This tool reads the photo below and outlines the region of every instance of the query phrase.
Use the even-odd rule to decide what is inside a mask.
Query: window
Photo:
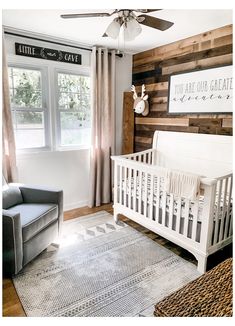
[[[91,127],[90,93],[90,79],[88,76],[71,74],[69,73],[63,73],[59,72],[57,75],[58,91],[57,117],[58,125],[58,130],[59,146],[78,146],[80,147],[89,146],[90,143]]]
[[[67,70],[59,70],[55,67],[48,67],[44,66],[39,68],[34,66],[29,65],[25,66],[13,63],[9,68],[9,80],[11,107],[15,137],[16,147],[20,152],[50,149],[72,149],[86,148],[90,147],[91,133],[90,87],[90,79],[88,69],[82,69],[80,73],[74,73]]]
[[[14,130],[15,133],[16,147],[18,149],[41,148],[47,145],[45,122],[47,114],[45,96],[42,86],[42,72],[41,70],[13,67],[9,67],[9,78],[10,96]]]

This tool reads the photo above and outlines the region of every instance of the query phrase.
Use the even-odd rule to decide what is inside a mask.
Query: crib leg
[[[207,264],[207,256],[203,255],[197,255],[198,264],[197,268],[200,273],[204,274],[206,272]]]
[[[118,223],[119,218],[118,217],[119,214],[114,211],[113,215],[115,223]]]

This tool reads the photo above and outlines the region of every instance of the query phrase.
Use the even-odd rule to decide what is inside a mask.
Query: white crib
[[[203,273],[206,271],[207,257],[211,254],[232,242],[232,137],[227,136],[157,131],[154,134],[152,149],[128,155],[118,156],[113,156],[114,164],[114,218],[118,222],[118,214],[122,214],[192,253],[198,261],[198,270]],[[184,198],[174,198],[174,194],[164,191],[164,178],[163,169],[159,167],[181,170],[201,175],[200,198],[194,201]]]

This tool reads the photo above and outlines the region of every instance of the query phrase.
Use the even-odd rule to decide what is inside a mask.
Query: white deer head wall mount
[[[141,114],[144,116],[147,116],[149,112],[149,104],[147,100],[148,99],[148,95],[146,94],[145,96],[145,86],[143,83],[142,88],[141,96],[139,98],[138,96],[134,85],[132,85],[131,90],[133,92],[133,96],[134,102],[133,108],[136,113]]]

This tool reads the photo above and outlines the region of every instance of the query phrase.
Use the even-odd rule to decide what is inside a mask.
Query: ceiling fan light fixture
[[[163,9],[116,9],[112,12],[95,12],[68,14],[64,14],[60,16],[63,18],[79,18],[102,17],[109,17],[115,14],[119,17],[117,17],[110,23],[102,37],[110,37],[114,39],[120,38],[119,35],[123,35],[124,41],[129,41],[133,40],[140,34],[142,30],[141,26],[143,25],[152,28],[156,30],[164,31],[170,28],[174,23],[166,20],[164,20],[147,14],[156,11]],[[136,12],[142,14],[140,15],[136,15]]]
[[[114,39],[116,39],[118,37],[120,30],[120,26],[121,28],[118,17],[117,19],[115,19],[110,23],[105,32],[106,35]]]
[[[125,41],[129,41],[133,40],[141,33],[142,29],[140,25],[135,18],[131,18],[125,23],[124,28],[124,37]]]

